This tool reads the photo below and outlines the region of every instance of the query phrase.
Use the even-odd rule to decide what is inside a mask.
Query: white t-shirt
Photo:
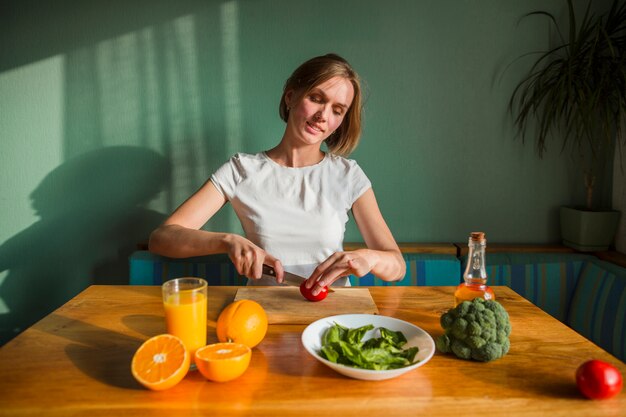
[[[216,187],[230,202],[240,221],[247,238],[273,256],[280,260],[286,271],[308,277],[316,266],[334,253],[343,250],[343,240],[349,211],[354,203],[372,184],[355,161],[327,153],[322,161],[315,165],[297,168],[281,166],[263,152],[254,155],[240,153],[236,154],[210,177]],[[249,280],[249,284],[274,285],[275,280]],[[335,281],[335,286],[350,285],[347,277]]]

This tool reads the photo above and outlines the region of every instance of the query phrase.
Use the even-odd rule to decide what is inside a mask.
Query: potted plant
[[[579,158],[586,189],[586,206],[582,208],[561,207],[561,229],[564,244],[582,251],[606,250],[613,241],[620,213],[612,210],[602,212],[595,209],[593,195],[597,172],[611,162],[614,152],[622,152],[622,141],[626,136],[624,131],[626,108],[626,2],[613,1],[610,10],[600,15],[592,13],[590,0],[581,22],[577,22],[575,9],[572,0],[567,0],[568,8],[568,32],[562,31],[554,15],[546,11],[534,11],[523,17],[536,16],[545,17],[556,30],[557,44],[546,51],[540,52],[527,76],[521,80],[514,90],[509,102],[509,109],[515,118],[515,125],[523,141],[532,128],[536,151],[542,158],[550,140],[561,140],[561,153],[567,150]],[[607,236],[599,236],[600,229],[608,228]],[[590,233],[589,240],[584,236]]]

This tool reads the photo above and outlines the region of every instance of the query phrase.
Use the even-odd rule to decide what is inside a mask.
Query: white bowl
[[[426,364],[431,358],[435,351],[435,345],[431,336],[420,328],[410,323],[388,316],[364,314],[348,314],[325,317],[312,323],[303,331],[301,340],[306,350],[316,359],[339,373],[349,377],[365,380],[382,380],[396,377]],[[375,370],[361,369],[331,362],[319,355],[322,345],[322,337],[325,331],[336,323],[349,328],[356,328],[370,324],[374,325],[374,330],[369,331],[364,335],[363,341],[378,335],[375,328],[382,327],[395,331],[402,331],[408,342],[403,346],[403,350],[409,347],[417,346],[419,350],[415,358],[418,362],[406,367],[389,370]]]

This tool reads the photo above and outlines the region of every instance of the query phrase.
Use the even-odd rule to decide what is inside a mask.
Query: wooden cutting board
[[[341,314],[379,314],[378,309],[371,296],[368,288],[333,288],[335,292],[328,295],[326,299],[318,302],[312,302],[305,299],[301,294],[299,288],[283,286],[279,287],[247,287],[238,289],[234,300],[248,299],[256,301],[265,309],[270,324],[309,324],[324,317]]]

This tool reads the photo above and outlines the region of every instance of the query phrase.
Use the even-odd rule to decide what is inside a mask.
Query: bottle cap
[[[485,239],[485,233],[483,232],[472,232],[470,235],[471,240],[474,241],[481,241]]]

